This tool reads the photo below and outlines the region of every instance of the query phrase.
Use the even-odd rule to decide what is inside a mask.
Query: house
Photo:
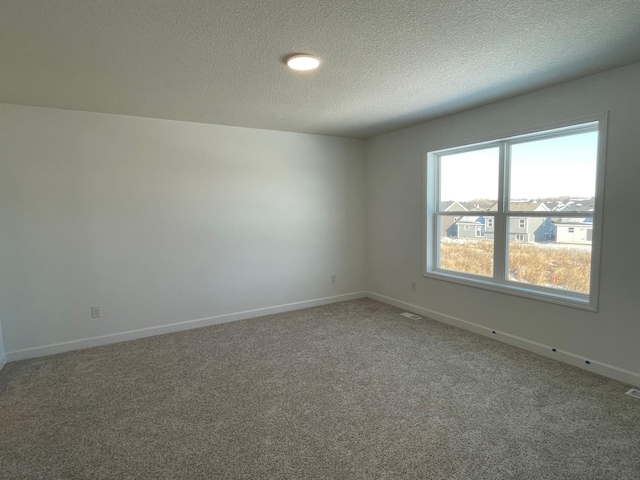
[[[525,243],[551,241],[554,230],[551,219],[546,217],[511,217],[508,228],[510,242],[521,242]],[[520,212],[539,212],[548,211],[549,209],[545,203],[533,201],[511,201],[511,209]],[[486,224],[486,238],[490,240],[494,238],[495,228],[493,217],[487,217]],[[488,211],[497,211],[497,206],[493,205]]]
[[[474,215],[469,216],[462,216],[456,223],[456,238],[479,239],[485,239],[485,217]]]
[[[553,233],[553,237],[557,243],[568,244],[591,244],[593,237],[593,217],[576,218],[558,217],[552,219]],[[593,215],[594,207],[594,198],[586,199],[569,200],[556,206],[555,212],[569,211],[590,213]]]
[[[553,220],[554,233],[555,241],[558,243],[575,244],[591,244],[593,236],[593,219],[589,217],[590,218],[557,218]]]
[[[638,263],[639,222],[629,222],[629,206],[638,203],[640,135],[640,2],[499,2],[327,2],[320,0],[257,2],[187,2],[2,0],[0,10],[0,356],[0,376],[10,374],[13,362],[199,327],[367,297],[632,385],[640,386]],[[590,309],[425,276],[425,206],[427,153],[573,124],[599,113],[607,119],[601,224],[598,306]],[[316,456],[321,466],[342,465],[352,476],[429,478],[409,470],[396,456],[407,452],[420,462],[451,449],[443,432],[469,431],[464,458],[487,458],[488,478],[562,478],[556,470],[538,475],[509,465],[509,443],[494,449],[491,442],[506,432],[539,432],[531,419],[544,423],[556,409],[572,414],[564,402],[550,402],[543,415],[524,415],[559,385],[565,394],[575,386],[562,377],[580,373],[566,367],[554,372],[551,388],[530,391],[528,382],[541,370],[526,371],[514,383],[513,396],[496,399],[495,408],[503,412],[517,396],[530,403],[504,415],[515,422],[499,430],[474,413],[494,384],[479,382],[472,368],[463,378],[431,377],[420,356],[431,340],[402,356],[402,368],[387,370],[336,358],[330,342],[320,334],[312,339],[317,355],[292,355],[291,369],[270,369],[270,364],[185,363],[184,379],[217,381],[200,368],[235,372],[234,379],[248,395],[274,372],[289,385],[315,385],[315,394],[340,413],[324,417],[294,396],[280,403],[266,396],[231,423],[211,418],[221,433],[246,426],[249,448],[237,446],[234,459],[239,463],[256,459],[271,470],[261,476],[219,474],[220,478],[294,477],[320,444],[331,451]],[[390,385],[403,378],[432,389],[434,404],[455,396],[469,401],[464,429],[441,424],[423,437],[405,436],[386,444],[387,436],[420,422],[380,394],[359,395],[361,387]],[[189,456],[206,437],[190,415],[170,417],[159,409],[156,424],[140,429],[134,411],[113,406],[111,423],[123,434],[131,430],[156,462],[171,454],[186,453],[174,462],[194,467],[190,479],[210,474]],[[593,469],[564,475],[584,478],[633,478],[640,469],[637,456],[589,455],[607,435],[574,436],[575,423],[556,424],[546,439],[577,440],[561,449],[535,450],[523,445],[519,462],[537,458],[557,469],[565,462]],[[562,221],[562,208],[531,204],[509,228],[515,242],[544,242],[550,233],[559,241],[590,242],[589,213],[579,225]],[[43,439],[73,440],[66,429],[51,431],[48,414],[85,415],[90,426],[94,394],[74,390],[72,369],[64,387],[87,405],[72,412],[61,402],[49,401],[50,410],[29,409],[33,396],[8,430],[0,417],[0,435],[20,434],[20,421],[39,420]],[[63,477],[54,462],[94,458],[88,453],[101,437],[81,437],[85,450],[68,449],[56,457],[40,453],[46,471],[32,472],[29,462],[0,463],[0,477]],[[314,428],[335,423],[348,430],[354,418],[375,424],[388,416],[396,428],[377,430],[380,448],[363,451],[345,446],[344,439],[358,441],[358,430],[321,437]],[[460,238],[492,238],[491,213],[468,211],[443,230]],[[623,432],[615,448],[638,444],[635,405],[628,403],[608,433]],[[287,345],[287,335],[274,336],[256,321],[237,338],[237,348],[251,351],[255,337],[272,340],[274,351]],[[400,346],[391,329],[373,330],[377,347],[364,350],[370,360],[386,359],[385,349]],[[321,58],[318,71],[299,73],[288,70],[285,59],[305,51]],[[137,356],[130,356],[122,369],[96,376],[94,385],[125,376],[135,386]],[[155,448],[163,425],[190,446],[182,452]],[[204,403],[212,399],[165,382],[158,395]],[[456,357],[440,356],[453,376],[467,358],[467,332],[461,333]],[[323,359],[339,366],[300,378],[295,366],[314,366]],[[278,437],[259,438],[257,425],[287,425],[290,431]],[[338,390],[330,385],[348,369],[356,370],[359,381]],[[332,317],[334,327],[358,350],[358,337]],[[59,366],[55,357],[34,360],[43,375]],[[287,408],[305,414],[308,424],[288,425]],[[272,444],[285,445],[297,458],[269,455]],[[109,365],[92,363],[89,350],[78,372]],[[460,198],[476,198],[477,183],[469,182]],[[131,445],[124,442],[110,456],[123,459]],[[155,377],[159,383],[172,364],[158,364]],[[349,468],[358,460],[384,473]],[[176,346],[188,354],[197,347],[197,339]],[[620,384],[603,381],[614,399]],[[441,464],[454,469],[459,459],[446,457]],[[548,211],[550,217],[532,219],[527,213]],[[107,476],[112,473],[95,464],[93,474]],[[19,387],[29,395],[28,379],[19,378]],[[587,423],[606,409],[592,408]],[[136,401],[154,396],[140,391]],[[214,397],[226,399],[223,388]]]
[[[550,218],[546,217],[515,217],[510,220],[509,230],[510,240],[514,241],[527,243],[532,242],[542,242],[551,240],[553,232],[553,227]],[[524,201],[520,202],[512,201],[510,206],[512,210],[516,210],[519,212],[545,212],[549,210],[543,202],[529,201]]]
[[[442,235],[451,238],[456,238],[458,235],[456,223],[460,220],[461,216],[443,216],[442,219],[440,228],[441,228]],[[467,211],[466,207],[460,203],[456,201],[445,201],[440,203],[440,209],[445,212],[450,211]]]

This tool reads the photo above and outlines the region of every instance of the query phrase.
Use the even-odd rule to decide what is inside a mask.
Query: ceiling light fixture
[[[312,55],[308,54],[297,54],[291,56],[287,58],[286,62],[289,68],[299,71],[307,71],[317,69],[321,61],[316,57]]]

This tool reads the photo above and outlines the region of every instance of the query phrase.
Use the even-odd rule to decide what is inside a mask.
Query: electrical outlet
[[[415,292],[417,291],[417,287],[416,282],[411,282],[411,290]]]
[[[337,278],[335,274],[331,275],[331,283],[334,284],[336,283],[336,280]]]
[[[91,306],[91,318],[99,318],[101,317],[101,313],[100,306]]]

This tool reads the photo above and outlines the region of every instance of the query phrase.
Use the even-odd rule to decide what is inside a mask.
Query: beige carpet
[[[640,479],[640,401],[624,394],[626,385],[433,321],[405,319],[396,308],[364,299],[9,364],[0,373],[0,478],[15,479],[448,479]]]

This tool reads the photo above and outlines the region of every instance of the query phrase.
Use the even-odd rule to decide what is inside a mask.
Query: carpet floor
[[[0,478],[15,479],[591,479],[640,479],[640,401],[624,394],[628,387],[620,383],[429,319],[413,320],[399,316],[400,310],[367,298],[8,364],[0,373]]]

